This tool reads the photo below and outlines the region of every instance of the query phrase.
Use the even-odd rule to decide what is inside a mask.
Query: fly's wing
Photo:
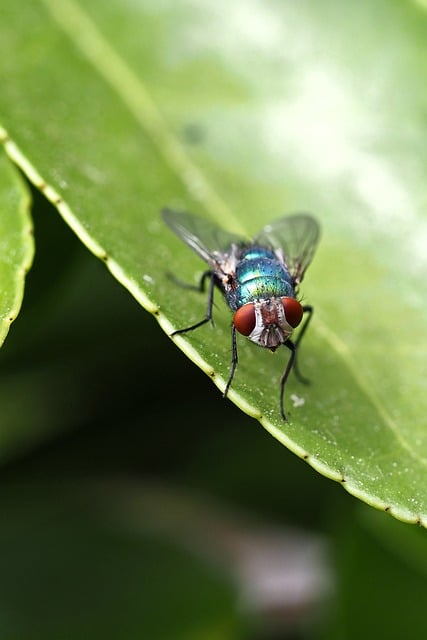
[[[206,262],[213,268],[220,268],[225,261],[227,256],[230,252],[232,245],[240,245],[245,242],[240,236],[224,231],[219,227],[207,220],[188,213],[175,211],[170,209],[164,209],[162,212],[163,219],[170,229],[202,258]]]
[[[285,264],[291,276],[294,286],[298,286],[302,280],[305,272],[313,257],[320,235],[320,228],[318,223],[311,215],[302,213],[284,217],[270,224],[265,226],[253,241],[261,246],[268,246],[281,253]]]

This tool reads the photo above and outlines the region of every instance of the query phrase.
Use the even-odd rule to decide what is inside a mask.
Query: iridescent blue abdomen
[[[251,247],[244,251],[236,267],[236,283],[233,289],[226,293],[229,306],[235,311],[243,305],[258,299],[266,299],[274,297],[294,297],[294,290],[289,272],[272,251],[266,248],[258,247]]]

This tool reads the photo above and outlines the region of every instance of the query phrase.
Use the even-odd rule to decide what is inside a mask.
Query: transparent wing
[[[280,252],[296,287],[302,280],[305,272],[313,257],[320,235],[320,228],[318,223],[311,215],[301,213],[281,218],[274,222],[265,226],[254,240],[254,242],[262,246],[270,246],[275,250]]]
[[[170,209],[164,209],[162,212],[163,219],[170,229],[200,256],[204,260],[213,267],[216,267],[224,261],[224,254],[228,254],[232,244],[240,245],[246,241],[239,236],[225,231],[219,227],[207,220],[188,213],[175,211]]]

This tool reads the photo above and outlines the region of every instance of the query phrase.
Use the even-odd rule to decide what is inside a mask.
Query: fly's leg
[[[281,377],[280,384],[280,409],[282,418],[286,422],[288,421],[286,415],[284,408],[284,391],[287,379],[295,363],[296,358],[297,346],[289,338],[283,343],[291,352],[291,354],[285,369]]]
[[[231,326],[232,348],[232,359],[229,377],[222,397],[226,397],[232,382],[237,367],[238,361],[237,343],[236,334],[236,329],[233,323]]]
[[[207,271],[202,274],[199,285],[196,287],[192,285],[181,285],[191,289],[196,290],[203,293],[205,291],[206,281],[209,277],[209,283],[207,307],[205,317],[200,321],[188,327],[174,331],[171,335],[172,336],[188,332],[193,330],[212,320],[212,314],[215,280],[215,274],[211,271]]]
[[[310,382],[306,377],[301,374],[298,363],[298,356],[297,354],[299,345],[307,329],[312,316],[314,310],[312,306],[308,305],[303,306],[303,311],[306,315],[304,322],[294,343],[295,349],[294,368],[295,374],[299,381],[305,384],[309,384]]]
[[[310,322],[313,312],[313,307],[308,305],[303,307],[303,312],[307,314],[297,338],[294,342],[288,338],[283,344],[291,351],[291,354],[289,360],[280,380],[280,409],[282,418],[287,422],[286,414],[284,408],[284,391],[287,379],[293,367],[298,379],[305,384],[309,384],[309,380],[302,375],[299,369],[297,356],[298,352],[298,348]]]

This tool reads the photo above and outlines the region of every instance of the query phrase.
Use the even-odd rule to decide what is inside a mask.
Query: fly
[[[264,227],[256,237],[250,241],[222,229],[209,221],[187,213],[164,209],[162,213],[163,219],[170,229],[209,265],[209,269],[204,272],[197,289],[203,293],[208,282],[208,297],[205,317],[195,324],[176,331],[171,335],[182,334],[193,330],[212,320],[213,301],[215,287],[220,289],[234,315],[231,327],[232,359],[229,377],[224,393],[225,397],[233,380],[238,362],[237,341],[236,331],[245,336],[257,345],[274,351],[283,344],[291,353],[280,380],[280,410],[282,418],[287,421],[284,405],[285,384],[293,367],[300,381],[308,383],[301,374],[298,366],[297,351],[313,314],[312,305],[302,305],[297,298],[300,284],[307,268],[311,262],[319,239],[320,229],[316,220],[310,214],[296,214],[284,217]],[[301,324],[301,328],[295,340],[291,339],[292,332]]]

